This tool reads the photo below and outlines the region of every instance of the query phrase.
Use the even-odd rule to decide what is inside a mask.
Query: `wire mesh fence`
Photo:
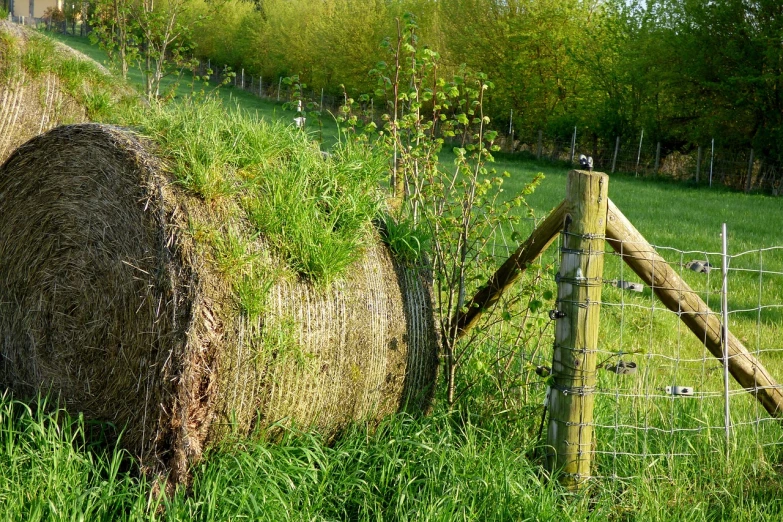
[[[783,171],[778,163],[760,158],[749,146],[741,150],[733,143],[722,143],[717,138],[701,145],[679,150],[645,140],[643,133],[636,139],[618,138],[611,143],[589,137],[580,137],[578,129],[574,129],[574,135],[569,138],[547,136],[541,132],[537,135],[503,140],[501,148],[507,152],[524,153],[539,160],[577,164],[580,154],[593,157],[594,169],[609,173],[624,172],[643,177],[663,177],[683,181],[692,181],[700,184],[722,186],[745,191],[761,191],[777,196],[783,195]]]
[[[600,327],[597,354],[594,419],[587,424],[595,431],[592,446],[578,449],[593,455],[592,477],[596,480],[668,480],[682,466],[698,466],[708,458],[750,459],[757,463],[775,461],[783,450],[783,433],[779,420],[769,413],[756,397],[770,387],[783,390],[778,384],[742,386],[733,378],[726,380],[724,361],[705,347],[705,339],[694,334],[682,319],[686,309],[670,309],[654,294],[663,287],[653,288],[644,284],[623,260],[623,242],[619,252],[608,245],[605,252]],[[771,376],[783,379],[783,245],[731,253],[731,242],[727,252],[691,250],[654,246],[666,264],[682,281],[665,289],[683,298],[688,293],[709,305],[709,312],[723,325],[726,316],[728,329]],[[498,303],[496,312],[516,309],[516,313],[498,330],[489,344],[499,352],[496,374],[505,381],[509,407],[528,408],[534,418],[546,403],[549,369],[552,365],[555,320],[547,316],[547,311],[559,307],[554,293],[561,253],[554,245],[541,258],[531,274]],[[500,261],[512,250],[501,236],[493,252]],[[544,443],[544,421],[538,435]],[[734,360],[742,355],[729,355],[729,368]],[[722,269],[724,259],[727,265],[725,284]],[[513,368],[517,375],[502,374]],[[529,306],[535,300],[542,301],[539,306]]]

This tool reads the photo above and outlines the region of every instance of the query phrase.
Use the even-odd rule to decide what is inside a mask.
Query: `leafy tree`
[[[129,64],[134,61],[138,64],[145,78],[145,93],[150,100],[159,96],[161,81],[170,70],[190,65],[189,56],[192,46],[189,29],[181,23],[180,17],[185,11],[187,0],[103,0],[97,0],[92,22],[94,29],[93,36],[107,52],[110,57],[118,60],[123,77],[127,77]]]
[[[188,57],[190,49],[189,29],[181,24],[178,18],[185,10],[186,0],[158,0],[157,5],[155,0],[141,0],[132,4],[131,15],[135,22],[141,37],[140,53],[145,77],[145,92],[149,99],[157,98],[160,94],[161,81],[166,74],[169,67],[182,67],[190,64]]]
[[[496,119],[507,118],[511,108],[517,116],[517,127],[529,135],[535,131],[555,124],[564,115],[572,115],[582,88],[584,73],[576,65],[569,51],[580,44],[581,34],[596,21],[595,2],[573,0],[444,0],[440,5],[445,34],[446,52],[452,63],[466,63],[469,67],[481,69],[493,78],[497,87],[488,105],[491,115]]]
[[[110,59],[119,63],[119,68],[123,78],[127,79],[129,64],[135,61],[138,51],[138,42],[136,36],[137,28],[132,13],[134,0],[95,0],[91,21],[93,31],[89,34],[92,41],[99,44],[107,53]]]
[[[467,339],[461,338],[456,321],[471,293],[495,268],[495,261],[486,247],[499,227],[515,220],[511,207],[523,204],[523,194],[502,203],[499,197],[504,177],[489,169],[497,133],[489,128],[490,120],[483,111],[484,100],[492,85],[485,75],[462,68],[454,74],[443,73],[438,53],[421,46],[416,36],[418,28],[411,16],[398,23],[397,37],[386,41],[389,60],[380,62],[370,74],[377,79],[378,96],[389,100],[378,147],[390,158],[391,184],[394,194],[383,228],[384,237],[399,257],[414,263],[430,263],[434,274],[436,310],[439,321],[446,380],[446,397],[449,405],[458,400],[460,392],[458,385],[459,369],[465,366],[482,346],[486,333],[479,332]],[[455,141],[453,166],[444,166],[438,158],[446,139]],[[352,128],[360,123],[351,106],[345,108],[343,123]],[[525,189],[531,193],[538,179]],[[468,389],[473,383],[463,382],[462,389]],[[374,132],[374,123],[366,126]]]

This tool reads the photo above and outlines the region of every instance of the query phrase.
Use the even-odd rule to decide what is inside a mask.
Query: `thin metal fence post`
[[[619,150],[620,142],[620,138],[618,135],[616,139],[616,144],[613,156],[612,164],[611,173],[615,173],[616,169],[616,163]]]
[[[642,146],[644,134],[644,129],[642,129],[641,134],[638,151],[637,158],[635,173],[635,176],[638,176],[638,172],[639,168],[640,160]]]
[[[709,182],[709,186],[712,187],[713,178],[713,174],[714,152],[714,138],[712,138],[711,145],[711,152],[710,165]]]
[[[570,154],[569,159],[569,163],[573,163],[574,158],[575,154],[575,148],[577,131],[577,127],[575,126],[573,135],[572,137]]]
[[[537,160],[541,160],[542,155],[543,143],[543,134],[542,130],[538,130],[538,137],[537,156]]]
[[[729,351],[728,340],[729,336],[728,321],[728,270],[729,260],[727,244],[727,225],[723,222],[722,227],[722,276],[723,280],[721,293],[723,358],[724,396],[725,431],[727,447],[727,457],[729,451],[731,419],[730,414],[729,371]]]

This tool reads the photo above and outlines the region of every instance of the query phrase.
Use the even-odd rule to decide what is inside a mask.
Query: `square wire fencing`
[[[634,292],[620,285],[605,292],[601,303],[607,317],[601,323],[603,327],[595,415],[597,477],[628,479],[636,477],[667,479],[666,469],[683,463],[737,452],[758,451],[783,444],[783,435],[779,420],[774,418],[755,397],[771,387],[768,383],[740,386],[726,371],[744,355],[711,352],[705,345],[705,339],[695,335],[682,320],[685,310],[673,310],[663,305],[650,289]],[[783,289],[783,247],[774,247],[738,253],[684,251],[662,247],[655,248],[685,283],[669,289],[679,295],[692,292],[709,305],[709,311],[722,326],[727,328],[774,377],[783,378],[783,322],[781,316]],[[631,281],[640,286],[638,280],[613,251],[607,258],[607,264],[614,265],[606,274],[614,281]],[[725,284],[721,268],[724,260],[727,266]],[[721,332],[724,350],[729,336]],[[666,465],[649,467],[652,460]]]
[[[577,449],[592,458],[591,481],[669,480],[682,469],[696,469],[715,458],[727,459],[741,467],[779,461],[783,450],[783,432],[779,410],[774,416],[758,398],[783,395],[783,387],[763,381],[762,370],[783,382],[783,246],[761,247],[750,251],[731,252],[730,231],[726,252],[687,250],[652,245],[662,263],[676,275],[652,289],[622,259],[633,246],[622,242],[606,245],[594,390],[594,417],[587,425],[595,432],[591,446]],[[554,291],[561,261],[561,244],[546,251],[533,268],[495,306],[495,312],[514,310],[508,321],[496,322],[488,347],[496,351],[496,363],[490,370],[502,391],[505,408],[516,408],[535,420],[542,414],[542,404],[547,404],[556,320],[547,311],[559,308]],[[748,357],[735,351],[735,340],[757,364],[758,377],[742,385],[725,370],[747,362]],[[700,314],[700,319],[719,325],[717,350],[706,347],[714,333],[695,335],[683,317]],[[671,309],[655,293],[667,292],[683,303],[687,300],[702,300],[706,308],[694,311],[683,305]],[[501,264],[516,247],[508,242],[509,234],[500,230],[493,253]],[[538,436],[544,445],[547,426],[542,417]]]

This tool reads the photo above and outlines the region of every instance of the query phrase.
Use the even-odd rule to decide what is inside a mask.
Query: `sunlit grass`
[[[727,449],[723,429],[722,368],[673,314],[664,310],[648,289],[639,295],[607,286],[603,290],[600,359],[607,363],[620,352],[641,366],[635,377],[600,372],[599,387],[618,393],[599,395],[596,406],[597,444],[596,479],[583,494],[569,495],[542,472],[538,434],[544,386],[541,381],[503,410],[487,381],[490,353],[480,353],[465,366],[463,381],[476,383],[451,413],[440,402],[431,417],[392,416],[376,428],[356,424],[332,444],[313,434],[292,432],[276,443],[234,440],[212,450],[194,470],[192,489],[181,488],[171,498],[151,498],[151,484],[133,469],[133,460],[110,441],[85,436],[85,421],[2,399],[0,407],[0,518],[12,520],[64,519],[107,520],[477,520],[780,520],[783,516],[781,429],[748,394],[732,386],[733,436]],[[755,309],[760,304],[783,304],[783,275],[783,254],[761,248],[783,244],[783,207],[779,198],[618,175],[610,177],[609,196],[650,242],[661,247],[660,252],[701,296],[717,310],[720,285],[719,273],[697,274],[680,266],[709,253],[709,261],[719,266],[720,223],[728,223],[730,253],[751,252],[732,260],[732,268],[759,271],[732,272],[730,287],[731,330],[780,378],[783,374],[783,356],[763,351],[782,347],[783,319],[779,308]],[[177,146],[184,156],[181,178],[210,198],[242,189],[215,181],[209,168],[199,171],[197,165],[229,163],[240,169],[252,164],[275,163],[276,141],[247,130],[235,149],[221,145],[221,133],[205,128],[191,148]],[[547,177],[528,201],[540,218],[564,198],[566,168],[499,156],[494,167],[512,173],[504,189],[511,195],[542,171]],[[496,248],[499,264],[534,227],[533,220],[523,220],[517,230],[504,230]],[[227,94],[220,92],[264,118],[278,118],[281,109],[238,93]],[[604,278],[638,280],[616,257],[608,255]],[[690,385],[706,395],[699,399],[667,397],[661,388],[673,384]],[[227,236],[222,244],[227,271],[248,253]],[[260,226],[285,217],[271,208],[252,208]],[[350,176],[357,157],[346,157],[329,166],[339,176]],[[290,169],[292,193],[299,194],[297,170],[321,158],[309,155]],[[542,362],[551,356],[551,326],[537,351]],[[296,236],[291,243],[303,249],[322,239]],[[269,189],[268,196],[290,205],[290,194]],[[543,264],[556,264],[557,250],[553,245]],[[519,353],[529,356],[534,346],[522,346]],[[545,287],[555,287],[543,268]],[[318,185],[318,192],[329,195],[331,187]],[[261,149],[270,156],[252,156]],[[453,160],[447,151],[440,160]]]

